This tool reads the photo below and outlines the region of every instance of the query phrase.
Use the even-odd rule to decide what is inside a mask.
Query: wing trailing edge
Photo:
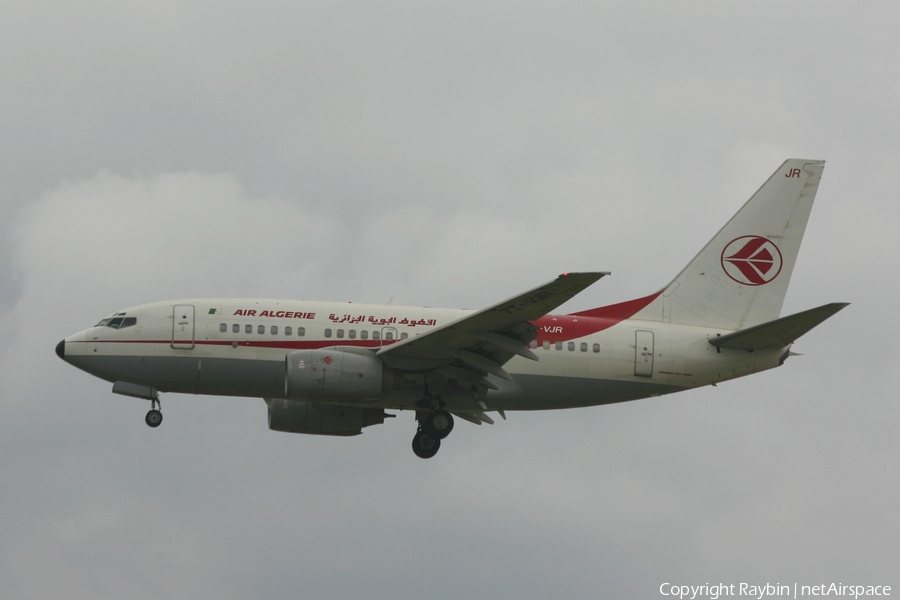
[[[709,343],[720,348],[748,351],[783,348],[790,345],[797,339],[847,306],[849,303],[832,303],[811,309],[728,334],[709,339]]]
[[[469,314],[419,335],[382,347],[376,354],[389,368],[401,371],[423,372],[436,371],[472,394],[472,398],[483,398],[487,391],[500,389],[486,375],[512,382],[512,377],[502,366],[515,355],[531,360],[538,360],[538,356],[527,346],[538,334],[533,322],[567,301],[609,273],[604,272],[563,273],[554,280],[481,310]],[[463,411],[461,418],[480,423],[492,423],[492,419],[483,412],[474,413]],[[457,407],[451,406],[447,409],[453,412]]]

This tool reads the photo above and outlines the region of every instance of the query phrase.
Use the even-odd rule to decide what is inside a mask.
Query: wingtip
[[[595,277],[598,279],[613,274],[607,271],[605,272],[565,272],[559,275],[558,278],[563,278],[572,276]]]

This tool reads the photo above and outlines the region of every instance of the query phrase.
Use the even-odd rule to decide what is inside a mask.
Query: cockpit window
[[[107,326],[115,329],[119,329],[136,325],[137,317],[109,317],[102,320],[94,326],[99,327]]]

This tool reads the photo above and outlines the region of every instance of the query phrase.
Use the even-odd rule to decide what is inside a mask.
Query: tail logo
[[[722,268],[729,277],[740,284],[750,286],[757,286],[769,283],[779,275],[782,267],[782,255],[777,246],[770,240],[764,237],[752,235],[747,235],[735,239],[725,246],[721,255]]]

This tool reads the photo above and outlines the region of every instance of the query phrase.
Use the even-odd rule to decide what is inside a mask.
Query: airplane
[[[386,410],[414,411],[417,426],[412,445],[416,457],[432,458],[454,426],[455,417],[477,424],[493,424],[492,412],[505,420],[507,411],[585,407],[660,396],[717,383],[781,366],[791,354],[794,341],[848,305],[836,302],[783,317],[779,316],[824,167],[824,160],[787,159],[669,285],[654,293],[628,301],[567,314],[551,312],[609,272],[572,272],[479,311],[269,299],[186,299],[146,304],[116,312],[58,343],[55,353],[68,363],[113,384],[113,393],[151,401],[145,421],[152,428],[161,424],[160,392],[263,398],[268,406],[268,427],[274,431],[350,437],[395,415]]]

